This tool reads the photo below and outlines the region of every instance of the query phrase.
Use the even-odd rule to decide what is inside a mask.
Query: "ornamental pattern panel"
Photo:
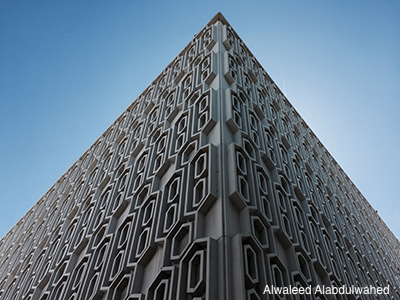
[[[390,294],[384,299],[400,299],[400,275],[399,242],[284,96],[222,15],[218,13],[167,67],[109,128],[0,241],[0,299],[52,300],[65,299],[117,300],[228,299],[373,299],[367,295],[269,295],[263,293],[266,285],[281,287],[352,286],[389,286]]]

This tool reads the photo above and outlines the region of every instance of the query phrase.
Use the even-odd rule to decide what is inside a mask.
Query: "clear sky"
[[[340,165],[398,238],[400,237],[400,48],[400,1],[203,1],[199,2],[191,1],[20,1],[2,0],[0,4],[0,237],[2,237],[155,78],[217,12],[221,11],[255,56]]]

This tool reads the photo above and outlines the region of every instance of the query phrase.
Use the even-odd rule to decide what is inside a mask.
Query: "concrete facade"
[[[120,300],[281,299],[400,299],[400,244],[384,223],[281,92],[222,15],[218,13],[169,65],[107,130],[0,241],[0,299],[52,300],[67,299]],[[361,287],[388,288],[389,294],[377,295],[330,293],[318,289],[322,287]],[[301,294],[291,291],[288,295],[265,293],[266,287],[311,287],[312,292]]]

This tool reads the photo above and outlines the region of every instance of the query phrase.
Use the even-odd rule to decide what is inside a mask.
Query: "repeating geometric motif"
[[[116,300],[223,299],[339,299],[381,299],[363,295],[336,295],[332,298],[324,294],[275,296],[262,294],[266,285],[307,287],[320,285],[333,286],[390,286],[390,294],[384,299],[400,299],[400,244],[377,214],[281,92],[222,15],[218,13],[133,103],[0,241],[0,299],[49,300],[67,299]]]

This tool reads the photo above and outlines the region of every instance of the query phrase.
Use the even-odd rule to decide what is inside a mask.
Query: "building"
[[[91,299],[135,300],[186,299],[400,299],[400,243],[394,236],[267,74],[221,14],[217,14],[169,65],[108,129],[0,241],[0,299],[54,300]],[[342,294],[345,286],[351,288],[350,294]]]

